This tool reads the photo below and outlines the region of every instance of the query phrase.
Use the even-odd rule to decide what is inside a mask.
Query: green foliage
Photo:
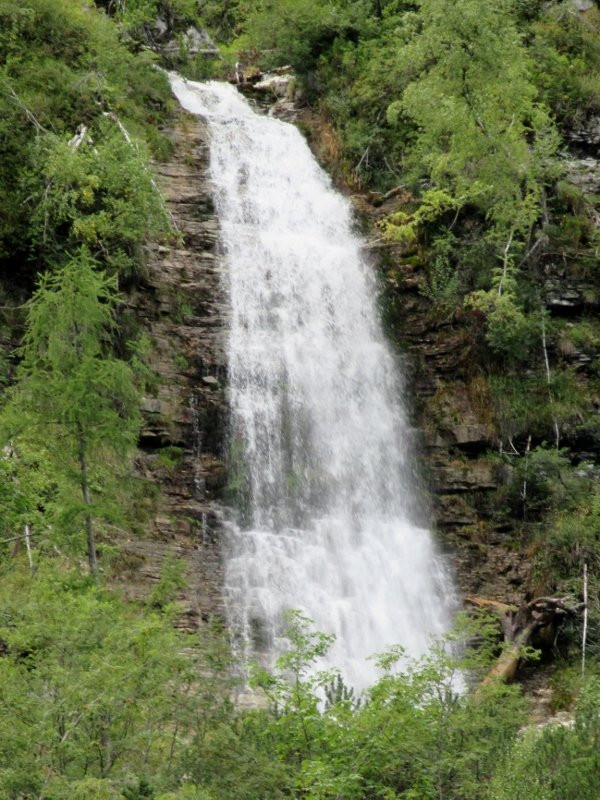
[[[162,566],[160,578],[153,590],[148,601],[151,608],[166,612],[172,609],[177,592],[187,586],[184,576],[185,566],[182,561],[172,557],[165,559]]]
[[[25,531],[32,536],[36,549],[43,549],[49,540],[49,532],[45,523],[45,511],[53,502],[59,491],[60,477],[54,473],[49,457],[45,450],[38,448],[27,442],[19,442],[18,447],[13,440],[4,449],[0,462],[0,563],[9,553],[23,549],[26,543]]]
[[[517,741],[507,756],[492,783],[489,800],[580,800],[597,796],[600,792],[600,779],[598,747],[600,740],[600,730],[598,710],[600,699],[600,687],[597,680],[592,680],[581,693],[573,726],[556,725],[529,731],[526,736]]]
[[[558,450],[554,447],[538,446],[519,455],[509,453],[503,456],[505,463],[510,465],[510,477],[508,481],[497,494],[497,505],[502,506],[512,517],[527,520],[538,519],[543,513],[568,506],[573,503],[582,483],[573,478],[570,461],[565,450]]]
[[[555,3],[548,6],[532,26],[533,37],[530,47],[534,77],[546,103],[553,111],[558,121],[564,126],[581,124],[587,116],[600,110],[600,12],[594,8],[583,15],[567,3]]]
[[[176,353],[174,360],[174,365],[178,371],[184,371],[188,369],[190,365],[187,357],[182,353]]]
[[[580,500],[575,510],[568,513],[563,512],[557,516],[547,535],[551,550],[544,553],[544,557],[552,567],[552,572],[557,576],[568,576],[573,577],[575,581],[580,582],[581,568],[585,562],[593,563],[597,561],[600,545],[600,535],[598,525],[600,518],[600,497],[596,491]]]
[[[181,463],[183,456],[183,451],[180,447],[174,446],[168,446],[161,449],[158,454],[157,459],[158,464],[169,471],[173,471]]]
[[[263,50],[268,51],[267,64],[290,63],[299,73],[305,73],[315,66],[316,60],[337,37],[343,33],[347,33],[353,22],[352,7],[346,4],[339,4],[326,0],[280,0],[276,5],[266,0],[259,0],[253,7],[245,19],[245,36],[242,43],[247,41]]]
[[[549,117],[535,101],[536,90],[529,77],[530,65],[508,3],[436,0],[422,0],[419,4],[422,27],[420,34],[405,48],[405,56],[414,71],[414,78],[405,89],[401,100],[404,111],[417,125],[418,133],[410,155],[410,163],[438,187],[446,189],[455,197],[480,207],[499,231],[526,231],[537,218],[543,163],[557,147]]]
[[[118,484],[128,473],[128,456],[136,441],[141,419],[139,409],[140,385],[132,365],[112,355],[112,344],[116,327],[115,313],[118,297],[114,279],[94,270],[94,263],[86,251],[82,251],[61,270],[42,276],[38,290],[28,304],[27,327],[21,350],[22,359],[17,372],[17,383],[13,390],[3,419],[6,439],[15,441],[18,449],[21,440],[41,454],[57,476],[56,495],[52,500],[51,520],[59,524],[62,532],[78,533],[85,523],[88,535],[88,553],[91,569],[95,569],[90,532],[93,519],[98,523],[122,519]]]
[[[109,11],[113,12],[124,32],[138,42],[146,42],[148,31],[152,28],[158,17],[162,18],[172,25],[176,22],[182,24],[196,23],[198,19],[198,3],[194,0],[127,0],[127,2],[102,3],[107,6]]]
[[[174,298],[175,310],[174,308],[173,319],[179,323],[185,323],[193,314],[193,309],[189,299],[183,293],[177,293]]]
[[[38,139],[43,183],[34,193],[35,207],[32,217],[31,237],[33,246],[53,260],[60,258],[62,253],[85,245],[95,257],[103,260],[110,270],[126,275],[133,273],[143,261],[142,245],[150,240],[153,235],[166,235],[170,230],[170,223],[161,194],[147,166],[147,156],[139,144],[126,138],[129,134],[113,120],[103,119],[94,132],[84,134],[79,147],[51,135]]]
[[[480,290],[471,294],[467,299],[466,306],[480,312],[484,315],[486,323],[486,339],[492,349],[498,353],[517,359],[530,352],[530,346],[532,338],[532,328],[535,324],[535,320],[525,314],[517,299],[515,291],[516,287],[514,281],[501,293],[498,288],[493,288],[487,291]]]
[[[415,663],[408,661],[397,647],[377,658],[384,675],[358,704],[337,677],[313,669],[332,639],[312,631],[308,619],[295,611],[288,616],[289,650],[280,657],[275,673],[258,672],[256,680],[270,699],[271,713],[260,718],[251,714],[252,730],[261,732],[257,741],[283,769],[270,775],[273,782],[268,789],[262,784],[263,794],[248,792],[244,782],[234,794],[220,788],[219,797],[282,797],[294,791],[316,800],[340,798],[403,797],[423,798],[481,797],[481,777],[492,773],[498,746],[508,742],[522,719],[517,691],[497,685],[473,698],[460,699],[454,687],[460,665],[479,666],[490,656],[484,649],[475,660],[455,660],[445,644],[434,649],[429,657]],[[321,709],[319,694],[333,685],[339,691],[329,692],[329,703]],[[249,732],[246,726],[239,747],[248,747]]]
[[[297,611],[287,613],[284,634],[291,646],[277,660],[275,673],[259,671],[253,676],[253,684],[263,690],[271,703],[276,717],[275,728],[275,738],[281,742],[287,752],[300,759],[307,757],[318,747],[320,735],[320,718],[318,690],[330,683],[331,677],[330,673],[313,672],[319,658],[325,655],[334,639],[331,635],[313,632],[311,620]]]
[[[404,181],[404,153],[414,134],[414,126],[404,113],[395,113],[400,108],[395,100],[409,81],[409,66],[404,57],[404,48],[415,35],[418,28],[418,16],[405,8],[404,3],[387,3],[382,18],[377,18],[369,4],[351,4],[355,15],[352,31],[336,37],[326,52],[320,56],[315,72],[306,81],[306,88],[311,98],[315,94],[322,95],[321,104],[324,112],[334,123],[340,139],[341,151],[338,157],[348,178],[362,186],[371,184],[379,188],[388,189]]]
[[[20,567],[1,573],[0,597],[0,793],[9,800],[93,798],[176,800],[275,800],[302,795],[313,800],[407,798],[418,800],[501,800],[505,786],[522,789],[504,763],[530,763],[526,741],[516,735],[523,721],[523,705],[516,688],[493,683],[472,693],[456,691],[459,671],[482,669],[490,662],[494,622],[467,620],[452,639],[436,645],[425,658],[413,663],[396,647],[376,658],[383,675],[358,704],[336,676],[314,671],[333,638],[313,630],[307,617],[292,611],[287,620],[288,649],[283,652],[273,673],[258,672],[255,685],[264,687],[270,706],[245,711],[232,705],[231,656],[219,630],[204,629],[200,640],[186,639],[172,628],[170,617],[134,607],[77,572],[45,560],[36,572]],[[595,683],[590,683],[579,698],[576,727],[562,743],[569,755],[555,772],[564,791],[572,780],[571,758],[584,759],[578,787],[583,794],[595,785],[594,734],[600,700]],[[485,645],[456,656],[455,642],[475,635]],[[557,741],[543,741],[544,763],[559,756]],[[329,686],[337,687],[323,706],[321,691]],[[528,768],[516,772],[526,783]]]
[[[451,261],[449,249],[437,246],[435,257],[431,259],[428,267],[426,283],[423,289],[423,294],[431,300],[434,305],[443,310],[451,312],[460,304],[460,286],[458,269]]]
[[[179,653],[178,636],[167,623],[152,615],[142,615],[73,572],[55,572],[47,566],[35,574],[12,570],[10,574],[4,571],[0,598],[0,638],[4,646],[4,657],[0,659],[0,794],[8,799],[43,795],[50,798],[119,796],[116,785],[131,771],[153,769],[169,756],[170,737],[166,732],[173,719],[173,693],[180,695],[184,691],[187,663]]]
[[[538,364],[536,369],[511,374],[507,371],[489,376],[489,384],[491,389],[496,420],[501,438],[513,439],[531,436],[541,441],[551,440],[554,424],[563,425],[582,417],[589,405],[589,387],[584,384],[572,369],[558,369],[551,373],[550,384],[542,364]],[[544,357],[540,352],[539,361]]]
[[[576,698],[585,682],[584,678],[581,673],[580,664],[570,666],[562,665],[554,672],[550,682],[552,690],[552,696],[551,707],[553,712],[557,712],[572,709]]]
[[[531,67],[510,3],[436,0],[420,0],[418,33],[404,47],[403,55],[411,70],[401,97],[388,106],[388,121],[394,123],[403,116],[412,121],[415,130],[404,150],[404,164],[409,168],[408,181],[422,180],[428,188],[420,192],[419,205],[408,214],[400,210],[386,219],[386,235],[403,241],[424,240],[427,230],[443,228],[445,242],[464,210],[480,215],[482,232],[497,260],[497,266],[488,270],[487,286],[467,297],[467,305],[483,313],[486,323],[486,338],[493,350],[504,355],[526,349],[530,323],[519,297],[519,273],[515,256],[541,216],[544,186],[557,172],[552,165],[559,142],[548,114],[536,98],[536,88],[530,79]],[[436,270],[440,270],[439,255],[430,256]]]
[[[213,32],[219,42],[230,43],[240,32],[240,27],[245,19],[248,3],[243,0],[201,0],[200,7],[202,20]]]
[[[582,578],[584,565],[588,565],[588,604],[589,626],[587,645],[588,658],[597,659],[600,654],[600,581],[597,566],[600,561],[600,496],[595,487],[594,475],[579,476],[566,473],[565,500],[561,505],[557,502],[552,513],[546,516],[543,526],[538,531],[532,550],[539,580],[550,591],[574,598],[574,602],[579,602],[582,596]],[[580,653],[581,633],[580,624],[566,624],[562,645],[565,658],[577,658]],[[574,694],[576,687],[572,686],[570,692]]]
[[[580,349],[587,353],[592,353],[600,351],[600,325],[596,319],[588,318],[572,323],[568,323],[561,332],[560,342],[564,345],[565,341],[571,343],[575,348]]]
[[[64,248],[85,240],[99,256],[106,257],[112,267],[132,272],[132,259],[138,259],[140,239],[162,235],[167,227],[148,173],[146,142],[156,155],[166,154],[165,140],[158,130],[167,117],[170,101],[167,79],[154,68],[154,57],[147,51],[133,53],[124,45],[117,24],[84,0],[27,0],[21,3],[3,2],[0,7],[0,203],[4,212],[0,221],[0,271],[5,272],[19,262],[23,278],[63,256]],[[73,138],[83,124],[88,135],[78,148]],[[129,132],[131,147],[125,142],[116,120]]]
[[[464,199],[456,199],[444,189],[432,189],[424,192],[420,200],[419,206],[411,213],[400,211],[388,216],[381,224],[385,234],[392,239],[409,244],[416,242],[419,230],[424,226],[437,220],[449,211],[453,211],[461,207],[464,203]]]
[[[172,627],[171,617],[139,609],[72,570],[46,560],[35,573],[12,565],[1,572],[0,593],[0,795],[8,800],[30,800],[42,796],[51,800],[85,800],[160,797],[172,788],[176,799],[208,800],[209,796],[199,787],[182,788],[175,774],[190,740],[203,727],[216,726],[231,715],[229,661],[220,631],[205,629],[200,639],[183,636]]]

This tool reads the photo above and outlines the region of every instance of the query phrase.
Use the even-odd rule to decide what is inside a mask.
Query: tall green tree
[[[469,296],[467,303],[486,315],[488,342],[498,351],[511,353],[530,334],[519,294],[519,268],[532,248],[534,231],[544,227],[545,187],[558,176],[557,160],[558,134],[532,80],[532,64],[519,32],[513,0],[418,0],[420,32],[404,47],[403,58],[412,76],[399,99],[388,106],[388,118],[392,123],[406,117],[417,127],[412,142],[406,147],[406,161],[419,188],[415,208],[392,215],[387,223],[387,234],[403,241],[415,239],[421,229],[435,230],[434,243],[456,245],[453,229],[464,210],[481,220],[485,245],[493,261],[484,280],[477,281],[482,288]]]
[[[536,100],[537,91],[530,77],[531,65],[517,28],[510,0],[419,0],[421,31],[405,49],[403,57],[414,73],[400,100],[389,106],[388,115],[392,117],[403,112],[417,124],[417,134],[408,156],[413,169],[430,179],[436,188],[448,191],[458,205],[475,205],[488,216],[504,244],[511,232],[526,232],[540,215],[539,203],[548,157],[555,151],[556,139],[548,114]]]
[[[8,412],[9,430],[38,443],[49,455],[53,468],[64,481],[56,503],[61,524],[85,529],[89,567],[92,574],[97,574],[96,529],[102,520],[113,520],[119,517],[118,482],[128,470],[128,456],[135,444],[140,424],[139,400],[140,390],[136,360],[128,361],[115,356],[113,347],[116,330],[115,314],[119,298],[116,289],[116,279],[95,270],[95,264],[87,252],[83,250],[57,272],[42,276],[39,286],[28,305],[27,328],[21,349],[22,361],[17,372],[17,382]]]

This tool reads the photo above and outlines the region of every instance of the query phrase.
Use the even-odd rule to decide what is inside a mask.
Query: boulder
[[[190,55],[194,55],[201,54],[208,57],[217,57],[219,53],[218,47],[207,32],[203,30],[199,30],[191,25],[180,38],[172,38],[161,48],[164,54],[171,57],[178,57],[182,49]]]
[[[595,4],[592,0],[571,0],[573,6],[577,11],[582,12],[586,12],[594,8]]]
[[[271,93],[277,97],[286,97],[289,92],[290,86],[295,77],[290,73],[279,74],[271,73],[266,73],[262,76],[261,80],[254,84],[254,89],[258,91]]]

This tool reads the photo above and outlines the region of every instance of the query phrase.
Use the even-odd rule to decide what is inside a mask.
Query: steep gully
[[[160,379],[154,395],[144,403],[146,424],[138,460],[139,472],[157,486],[158,497],[148,502],[155,516],[138,536],[121,539],[120,580],[129,594],[146,594],[158,576],[165,557],[173,554],[185,562],[188,587],[179,596],[185,608],[179,623],[193,631],[202,620],[224,615],[222,546],[225,538],[220,508],[227,481],[224,446],[228,413],[225,397],[227,336],[230,308],[223,278],[225,266],[218,243],[219,226],[213,206],[209,174],[208,128],[202,118],[183,116],[173,133],[175,149],[170,163],[156,166],[171,210],[183,238],[178,246],[155,248],[151,254],[147,280],[129,299],[130,311],[150,331],[154,344],[154,367]],[[437,523],[453,551],[460,593],[479,593],[502,600],[520,600],[527,576],[525,564],[511,545],[510,534],[487,524],[487,502],[499,480],[484,455],[495,434],[472,379],[473,354],[461,324],[431,324],[427,319],[426,300],[419,291],[418,273],[393,250],[387,253],[386,291],[400,300],[395,331],[408,351],[409,383],[422,435],[420,448],[426,455]],[[324,162],[327,136],[318,135],[319,121],[281,101],[275,111],[317,131],[312,144]],[[386,209],[375,210],[358,195],[351,198],[360,215],[372,221]],[[172,445],[182,448],[182,457],[168,468],[160,455]],[[435,400],[436,416],[430,412]]]
[[[242,509],[224,517],[224,596],[229,628],[246,654],[276,651],[284,609],[301,607],[321,628],[337,635],[330,661],[341,666],[352,685],[365,686],[375,675],[368,656],[398,642],[415,656],[426,649],[430,635],[441,633],[447,625],[451,589],[429,533],[416,522],[418,510],[411,474],[410,430],[402,406],[400,376],[377,320],[374,283],[353,229],[349,205],[333,188],[295,127],[255,112],[231,85],[187,83],[172,75],[172,88],[183,107],[208,121],[211,142],[210,177],[215,197],[226,269],[224,284],[232,312],[227,340],[230,420],[229,432],[231,471],[237,475]]]

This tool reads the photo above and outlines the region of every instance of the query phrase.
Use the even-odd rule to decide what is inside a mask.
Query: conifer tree
[[[411,65],[414,77],[405,90],[400,103],[393,104],[389,112],[393,115],[401,109],[417,124],[418,130],[411,156],[412,163],[424,172],[437,188],[448,190],[459,205],[473,204],[485,212],[493,223],[500,239],[504,244],[511,231],[527,231],[539,215],[539,198],[549,160],[556,146],[556,136],[547,112],[536,100],[537,91],[531,80],[531,65],[517,28],[510,0],[420,0],[421,32],[405,50],[405,62]]]
[[[60,270],[42,276],[37,290],[28,305],[27,328],[21,350],[22,357],[12,404],[13,427],[49,451],[52,464],[64,487],[59,516],[85,528],[89,567],[92,574],[97,574],[96,529],[98,521],[118,518],[118,504],[115,500],[118,480],[127,470],[127,457],[135,443],[140,421],[138,384],[135,365],[114,356],[115,312],[118,301],[115,279],[95,270],[95,263],[84,249]],[[20,415],[15,426],[15,410]]]

